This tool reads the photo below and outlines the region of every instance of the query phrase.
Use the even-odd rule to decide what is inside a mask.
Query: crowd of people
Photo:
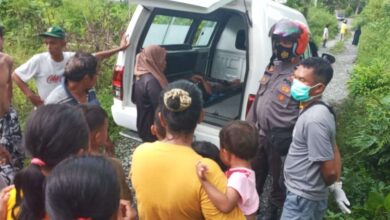
[[[135,80],[132,99],[137,105],[137,127],[143,142],[133,153],[131,170],[128,177],[124,172],[120,161],[113,157],[114,149],[108,135],[108,114],[101,108],[94,89],[98,75],[98,61],[127,48],[129,44],[124,35],[118,48],[93,54],[80,52],[64,52],[66,44],[63,28],[54,25],[41,35],[48,51],[36,55],[13,71],[12,57],[0,52],[0,164],[3,174],[8,167],[9,175],[0,175],[0,219],[224,219],[323,219],[327,206],[328,192],[333,192],[337,203],[344,213],[349,213],[347,197],[342,189],[341,176],[341,157],[335,140],[336,126],[333,110],[321,100],[321,96],[332,78],[333,70],[329,62],[317,57],[301,59],[309,42],[308,27],[296,21],[283,19],[271,27],[270,34],[272,42],[272,57],[262,76],[255,100],[245,121],[231,121],[222,128],[219,134],[220,144],[216,146],[206,141],[193,141],[196,127],[204,118],[203,106],[207,96],[226,85],[236,87],[242,84],[238,81],[212,84],[197,74],[188,79],[169,83],[164,73],[166,65],[166,50],[158,45],[146,46],[136,57],[134,74]],[[22,136],[16,112],[12,106],[12,81],[16,84],[35,107],[28,119]],[[270,204],[261,218],[258,214],[265,181],[269,174],[272,180]],[[32,79],[36,81],[38,95],[29,88],[27,82]],[[4,44],[3,28],[0,28],[0,50]],[[126,181],[127,177],[131,181],[135,194],[133,196]]]

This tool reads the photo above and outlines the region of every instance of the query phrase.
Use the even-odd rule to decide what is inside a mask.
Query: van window
[[[193,41],[193,46],[208,46],[208,45],[216,27],[217,22],[208,20],[203,20],[198,27]]]
[[[163,45],[184,44],[186,36],[193,21],[193,19],[184,18],[171,16],[160,15],[156,15],[154,18],[152,23],[147,33],[145,40],[144,39],[143,47],[153,44]]]

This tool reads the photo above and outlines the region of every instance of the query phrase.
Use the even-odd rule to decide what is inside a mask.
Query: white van
[[[135,104],[131,100],[131,95],[136,54],[143,48],[151,44],[157,44],[167,49],[167,67],[165,73],[169,82],[187,77],[195,73],[200,73],[210,80],[225,80],[240,79],[243,85],[241,89],[233,89],[205,102],[205,120],[197,126],[195,133],[195,139],[209,141],[219,146],[218,135],[221,127],[231,120],[245,119],[246,113],[253,101],[261,78],[271,56],[271,40],[268,34],[269,30],[274,23],[282,18],[288,18],[300,21],[307,25],[305,18],[300,12],[275,2],[267,0],[133,0],[129,2],[138,4],[127,29],[131,44],[127,50],[119,53],[113,76],[114,103],[111,109],[115,123],[136,132],[136,121],[137,113]],[[309,49],[303,56],[310,56]]]

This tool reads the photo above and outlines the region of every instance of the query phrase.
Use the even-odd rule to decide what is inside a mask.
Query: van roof
[[[234,0],[133,0],[132,3],[143,5],[149,7],[154,7],[170,9],[176,10],[193,12],[202,13],[210,13],[230,3],[234,3],[231,5],[243,4],[242,1]],[[249,4],[252,0],[245,0]]]

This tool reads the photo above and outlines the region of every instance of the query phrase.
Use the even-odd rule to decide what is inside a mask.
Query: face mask
[[[275,48],[276,52],[277,59],[283,62],[287,62],[291,60],[294,56],[292,49],[292,48],[285,47],[279,44],[277,44]]]
[[[321,94],[314,96],[311,97],[310,94],[310,90],[318,85],[319,84],[317,84],[312,87],[306,85],[300,81],[296,79],[294,79],[291,88],[291,94],[294,99],[301,102],[305,102],[309,101],[314,98],[320,96]]]

